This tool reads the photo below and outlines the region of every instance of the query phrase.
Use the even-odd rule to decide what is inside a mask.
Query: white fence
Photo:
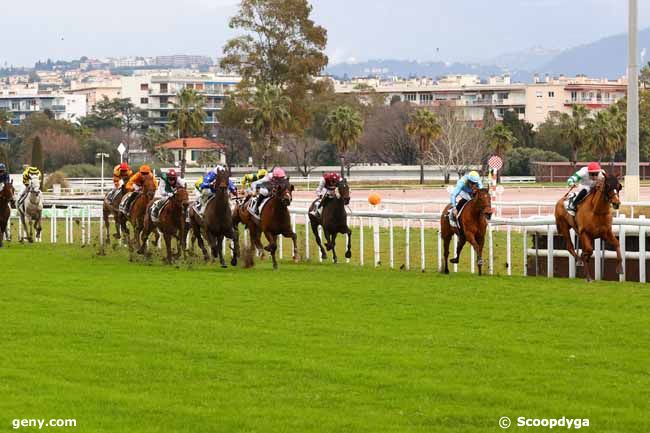
[[[353,233],[355,243],[359,248],[352,248],[360,265],[371,263],[375,266],[386,263],[393,269],[401,260],[403,269],[419,268],[422,272],[430,268],[441,269],[443,257],[440,234],[437,229],[440,217],[440,213],[400,212],[369,210],[354,210],[349,217],[350,225],[356,228]],[[495,217],[490,222],[484,253],[489,274],[495,274],[495,259],[505,262],[507,275],[513,275],[513,264],[522,262],[521,275],[527,276],[528,256],[547,257],[547,274],[549,278],[554,277],[554,257],[569,257],[568,272],[570,277],[576,277],[576,261],[565,251],[555,251],[551,242],[546,250],[530,248],[528,235],[534,233],[546,234],[552,240],[555,233],[555,220],[551,217],[513,218]],[[49,219],[49,237],[51,243],[63,242],[69,244],[75,243],[88,244],[96,239],[103,244],[105,232],[101,218],[101,202],[58,200],[48,201],[44,214],[44,227]],[[643,216],[636,218],[626,218],[622,216],[614,219],[615,231],[620,234],[622,252],[625,261],[638,260],[640,282],[646,282],[646,261],[650,256],[646,250],[646,235],[650,222]],[[299,225],[303,225],[304,258],[309,260],[316,246],[312,235],[306,208],[291,208],[294,232]],[[613,252],[603,251],[601,243],[598,239],[595,244],[595,279],[602,279],[602,258],[611,256]],[[626,251],[625,236],[639,234],[639,251]],[[495,232],[505,239],[505,250],[495,251]],[[513,233],[518,234],[522,255],[518,258],[513,256],[515,241]],[[475,253],[469,245],[465,248],[470,250],[469,272],[475,272]],[[23,231],[14,210],[11,220],[12,224],[18,224],[18,235],[22,236]],[[403,248],[399,248],[396,244],[398,229],[403,237]],[[450,257],[454,256],[456,245],[455,240],[450,247]],[[283,254],[282,238],[280,238],[279,253],[281,259]],[[419,263],[411,263],[413,254],[419,258]],[[366,229],[372,232],[370,239],[366,240]],[[458,265],[451,265],[452,271],[458,272]],[[404,257],[396,257],[399,251]],[[627,278],[623,275],[619,278],[623,281]],[[58,226],[63,220],[63,228]],[[318,252],[315,257],[321,260]],[[365,249],[371,244],[372,248]]]

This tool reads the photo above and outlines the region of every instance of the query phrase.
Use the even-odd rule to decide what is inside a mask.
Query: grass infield
[[[251,269],[223,269],[194,262],[165,267],[158,258],[130,261],[123,249],[109,249],[104,257],[93,247],[12,244],[1,251],[4,273],[0,301],[0,431],[10,431],[13,418],[75,418],[78,427],[51,429],[47,431],[102,432],[497,432],[499,417],[560,418],[588,418],[593,432],[647,432],[650,428],[647,390],[650,385],[650,295],[645,286],[512,277],[477,277],[464,273],[453,275],[361,268],[353,264],[282,263],[279,271],[272,271],[268,260]]]

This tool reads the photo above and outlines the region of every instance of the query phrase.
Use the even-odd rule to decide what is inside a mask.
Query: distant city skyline
[[[408,8],[392,0],[312,0],[314,20],[328,29],[329,41],[327,51],[331,63],[382,58],[430,61],[477,61],[537,46],[556,49],[564,49],[626,31],[627,3],[619,0],[508,0],[496,3],[477,0],[408,0]],[[230,17],[236,13],[238,0],[187,0],[182,3],[169,0],[114,0],[109,3],[96,1],[60,0],[55,3],[44,0],[17,3],[3,10],[0,65],[31,66],[38,60],[55,59],[67,60],[82,57],[154,56],[176,54],[192,54],[218,57],[226,40],[235,35],[227,26]],[[640,28],[650,26],[650,3],[640,2]]]

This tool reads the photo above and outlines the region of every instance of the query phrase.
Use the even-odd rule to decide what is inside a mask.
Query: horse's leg
[[[249,225],[249,230],[252,242],[255,246],[259,253],[260,260],[264,260],[265,256],[264,252],[267,251],[266,250],[261,241],[261,230],[252,223],[250,227]]]
[[[473,247],[477,254],[477,259],[478,275],[481,276],[482,274],[483,259],[482,256],[483,242],[483,238],[473,233],[466,233],[466,241]],[[459,244],[460,247],[460,241]]]
[[[275,252],[276,254],[277,246],[276,242],[277,238],[278,237],[274,234],[270,232],[264,232],[264,234],[269,244],[265,249],[271,254],[273,265],[273,270],[277,270],[278,267]]]
[[[442,271],[446,274],[449,274],[448,261],[450,245],[452,235],[443,236],[443,242],[444,264],[444,271]]]
[[[35,237],[39,242],[41,239],[42,226],[41,223],[41,216],[39,215],[38,219],[35,220],[36,233]]]
[[[331,234],[331,248],[333,255],[333,262],[337,264],[338,260],[336,252],[336,239],[337,233],[336,231]]]
[[[318,228],[318,223],[312,220],[311,219],[310,223],[312,231],[314,235],[314,238],[321,252],[321,258],[326,260],[327,256],[327,255],[325,250],[322,244],[321,239],[319,235]]]
[[[456,254],[454,258],[449,261],[453,264],[458,264],[459,262],[461,253],[464,246],[467,240],[465,236],[461,234],[457,235],[458,239],[458,242],[456,250]]]
[[[207,263],[209,260],[209,255],[207,250],[205,244],[203,237],[201,233],[201,229],[199,225],[194,223],[192,225],[192,230],[195,238],[203,254],[204,258],[204,259]]]
[[[350,259],[352,257],[351,248],[352,237],[352,233],[351,229],[347,226],[346,225],[346,229],[345,233],[346,233],[348,238],[347,241],[347,249],[345,255],[346,259]]]
[[[227,268],[225,261],[223,249],[224,235],[220,233],[217,237],[217,249],[218,251],[220,264],[222,268]]]
[[[172,264],[172,238],[171,234],[165,233],[163,233],[163,237],[165,242],[166,250],[166,260],[167,264]]]
[[[116,233],[114,234],[114,238],[117,239],[121,239],[121,227],[120,220],[121,216],[120,215],[119,210],[113,212]],[[107,240],[108,239],[110,235],[109,231],[107,231]],[[110,215],[107,216],[107,222],[109,219]],[[108,223],[107,225],[107,230],[108,230]]]
[[[281,234],[286,238],[288,238],[292,239],[293,249],[293,254],[292,258],[296,264],[299,260],[298,248],[297,241],[297,236],[295,232],[294,232],[289,228],[288,230]]]
[[[624,274],[624,271],[622,263],[622,255],[620,249],[620,244],[619,240],[615,237],[611,229],[603,235],[603,240],[610,244],[614,246],[617,254],[617,263],[616,272],[620,275]]]
[[[582,260],[577,254],[575,250],[573,242],[571,238],[570,230],[570,226],[567,222],[562,220],[557,220],[556,226],[558,233],[565,239],[567,247],[567,251],[576,259],[576,266],[582,266]]]
[[[145,224],[145,226],[142,231],[141,235],[142,237],[142,241],[140,246],[138,250],[137,251],[138,254],[145,254],[146,252],[147,246],[147,242],[148,238],[151,233],[151,229],[148,224]]]
[[[582,253],[581,255],[584,267],[585,278],[587,282],[591,282],[592,280],[590,261],[593,251],[593,240],[587,233],[582,233],[580,236],[580,240],[582,247]]]
[[[109,219],[110,217],[110,213],[106,208],[106,206],[104,206],[102,214],[103,224],[104,222],[104,228],[106,232],[106,240],[110,240],[110,223]],[[118,226],[118,224],[115,225]]]

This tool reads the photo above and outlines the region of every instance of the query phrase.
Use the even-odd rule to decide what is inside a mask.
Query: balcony
[[[599,98],[601,99],[595,98],[572,98],[565,100],[565,105],[575,105],[573,104],[582,105],[582,104],[589,105],[611,105],[617,102],[617,98]]]

